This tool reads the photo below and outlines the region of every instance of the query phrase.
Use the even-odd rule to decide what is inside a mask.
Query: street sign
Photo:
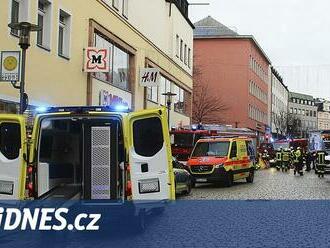
[[[160,82],[160,74],[159,69],[155,68],[142,68],[140,71],[140,79],[139,77],[140,86],[147,87],[154,87],[159,86]]]
[[[20,80],[20,51],[1,51],[0,62],[1,66],[0,67],[0,81],[3,81],[16,82]]]
[[[109,49],[107,48],[87,47],[84,52],[84,71],[87,72],[109,72],[110,66],[110,59]]]

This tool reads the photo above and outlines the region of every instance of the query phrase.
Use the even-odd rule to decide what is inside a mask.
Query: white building
[[[287,131],[287,125],[286,121],[288,113],[288,106],[289,92],[287,86],[283,83],[283,79],[276,70],[275,68],[271,67],[271,115],[270,113],[271,119],[271,129],[273,134],[278,135],[276,134],[286,135]]]

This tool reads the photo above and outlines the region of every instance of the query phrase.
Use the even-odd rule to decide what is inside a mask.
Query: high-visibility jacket
[[[283,162],[288,162],[290,158],[290,152],[288,151],[283,151],[282,154],[282,158]]]
[[[325,152],[321,151],[317,153],[317,163],[320,164],[325,164]]]
[[[300,162],[301,158],[302,155],[300,150],[296,150],[294,154],[295,154],[295,161],[296,163]]]
[[[278,161],[282,161],[282,153],[283,152],[279,151],[277,152],[276,153],[276,160]]]

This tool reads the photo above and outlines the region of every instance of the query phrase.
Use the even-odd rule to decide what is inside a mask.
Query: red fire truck
[[[180,161],[187,161],[191,153],[196,142],[202,137],[211,135],[209,131],[207,130],[198,130],[190,128],[191,129],[181,129],[173,130],[169,133],[171,134],[172,154],[174,156]]]

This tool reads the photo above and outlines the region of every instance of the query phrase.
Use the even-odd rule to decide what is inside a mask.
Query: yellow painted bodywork
[[[19,178],[18,183],[19,181],[17,199],[22,200],[25,198],[25,189],[26,179],[27,163],[24,158],[24,154],[27,155],[27,147],[26,126],[26,121],[24,116],[11,114],[0,114],[0,124],[4,122],[15,123],[16,123],[20,124],[21,140],[21,148],[19,156],[20,164]]]

